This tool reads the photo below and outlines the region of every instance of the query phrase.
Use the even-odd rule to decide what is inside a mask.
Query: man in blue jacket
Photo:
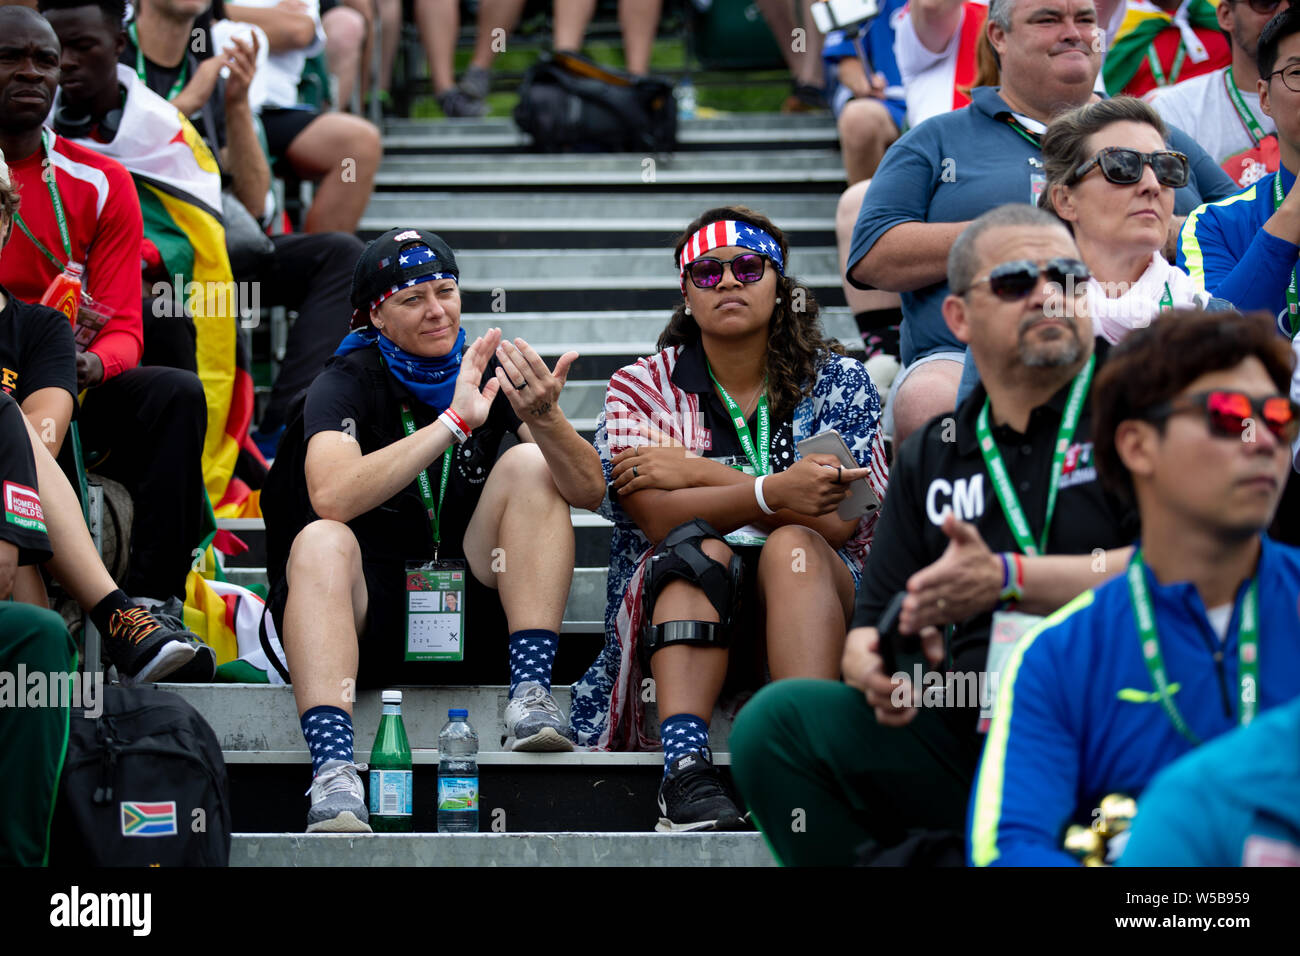
[[[1181,232],[1177,263],[1211,295],[1228,300],[1242,310],[1262,309],[1277,317],[1279,329],[1290,338],[1300,331],[1300,304],[1293,281],[1300,249],[1300,191],[1294,188],[1300,165],[1300,7],[1291,6],[1270,21],[1261,33],[1258,49],[1261,109],[1276,122],[1281,165],[1277,172],[1266,176],[1234,196],[1196,208],[1189,216]]]
[[[975,865],[1064,865],[1074,861],[1060,847],[1068,824],[1091,822],[1092,810],[1107,793],[1140,794],[1157,772],[1194,747],[1300,695],[1300,552],[1264,537],[1290,469],[1290,444],[1300,427],[1300,409],[1288,396],[1294,356],[1266,318],[1178,311],[1132,336],[1113,351],[1094,384],[1094,443],[1098,472],[1113,491],[1136,500],[1144,533],[1126,573],[1072,601],[1020,640],[1003,670],[998,698],[969,809],[968,854]]]

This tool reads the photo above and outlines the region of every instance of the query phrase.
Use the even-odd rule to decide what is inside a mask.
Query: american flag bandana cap
[[[415,277],[393,286],[381,293],[371,301],[369,309],[377,308],[388,298],[402,290],[424,282],[446,279],[451,279],[458,282],[457,277],[450,273],[437,272]],[[437,255],[428,246],[421,245],[404,248],[398,254],[398,263],[400,268],[405,269],[437,261]],[[387,260],[379,263],[381,269],[387,265]]]
[[[705,225],[691,237],[683,248],[679,264],[680,289],[685,295],[686,287],[686,266],[711,250],[732,246],[746,248],[767,256],[774,264],[779,274],[784,275],[784,263],[779,244],[770,234],[758,227],[746,222],[731,220],[720,220]]]

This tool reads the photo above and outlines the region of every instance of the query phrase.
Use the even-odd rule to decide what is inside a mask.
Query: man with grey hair
[[[1040,137],[1054,116],[1092,100],[1103,47],[1094,0],[1000,0],[984,29],[1001,66],[1002,86],[972,89],[970,106],[925,120],[889,148],[861,206],[847,260],[847,280],[856,286],[902,293],[901,357],[907,368],[894,382],[892,397],[895,445],[932,416],[953,409],[964,352],[940,313],[948,291],[944,275],[949,247],[967,224],[981,213],[1004,202],[1034,203],[1045,184]],[[1175,193],[1175,223],[1208,196],[1228,197],[1236,188],[1211,157],[1183,132],[1170,128],[1170,147],[1186,154],[1192,163],[1190,183]]]
[[[1010,650],[1017,630],[1123,570],[1137,531],[1134,513],[1103,490],[1092,464],[1091,417],[1086,398],[1093,371],[1109,346],[1093,337],[1085,290],[1088,272],[1068,231],[1055,217],[1027,204],[1009,204],[982,214],[955,239],[948,254],[949,292],[942,303],[942,315],[957,342],[968,343],[988,389],[980,387],[950,416],[933,419],[898,451],[841,664],[845,683],[788,680],[764,688],[742,711],[730,737],[734,779],[777,855],[784,864],[847,864],[864,844],[868,856],[903,862],[929,853],[918,844],[878,857],[918,830],[944,833],[923,846],[955,848],[958,864],[968,796],[982,744],[980,711],[991,706],[1001,650]],[[919,655],[887,667],[877,626],[893,597],[904,594],[896,631],[920,637],[921,651],[932,668],[949,659],[951,668],[924,675]],[[810,823],[802,830],[791,829],[792,814],[801,807]]]

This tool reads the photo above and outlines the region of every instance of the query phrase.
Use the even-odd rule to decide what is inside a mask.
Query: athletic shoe
[[[708,750],[687,752],[672,763],[661,784],[658,795],[658,801],[661,817],[655,829],[660,832],[683,832],[707,830],[738,830],[747,828],[747,820],[729,796],[718,770],[712,764]]]
[[[371,832],[363,785],[358,773],[366,766],[333,758],[325,762],[313,780],[310,790],[312,805],[309,811],[307,832]]]
[[[183,604],[179,599],[172,597],[165,602],[136,600],[140,605],[148,609],[159,623],[181,636],[195,647],[196,653],[191,660],[169,675],[169,681],[179,683],[209,683],[214,680],[216,667],[214,649],[186,628],[183,622]]]
[[[436,97],[439,105],[446,117],[459,117],[478,118],[484,116],[487,111],[487,104],[483,100],[472,97],[459,87],[453,86]]]
[[[795,84],[790,94],[784,102],[781,108],[782,113],[824,112],[829,108],[824,97],[822,90],[816,86]]]
[[[457,85],[464,94],[473,99],[481,101],[486,99],[490,91],[491,75],[489,70],[478,67],[469,66]]]
[[[104,636],[103,648],[107,658],[116,666],[119,678],[124,685],[131,685],[158,681],[180,669],[197,655],[197,647],[189,641],[193,636],[181,629],[172,629],[161,624],[150,611],[142,607],[133,607],[126,610],[115,610],[109,618],[109,633]]]
[[[508,736],[506,742],[508,749],[515,751],[537,751],[550,752],[573,751],[573,745],[568,735],[567,721],[552,696],[539,683],[528,681],[518,685],[515,696],[510,699],[505,709],[504,719]]]

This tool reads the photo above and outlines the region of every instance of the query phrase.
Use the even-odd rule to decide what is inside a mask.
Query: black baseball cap
[[[360,328],[369,324],[369,314],[372,303],[394,288],[409,280],[438,273],[448,274],[459,279],[459,271],[453,251],[441,237],[427,230],[398,227],[390,230],[368,244],[356,264],[352,283],[350,301],[353,306],[352,328]],[[412,245],[425,245],[434,254],[431,260],[403,265],[400,253],[403,248]]]

